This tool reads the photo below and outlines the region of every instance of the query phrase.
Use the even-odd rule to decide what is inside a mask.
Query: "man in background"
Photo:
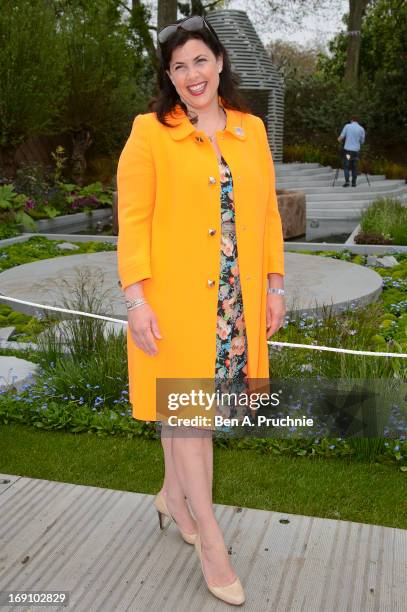
[[[365,129],[358,123],[357,118],[353,116],[350,123],[347,123],[343,128],[338,140],[340,142],[344,141],[343,156],[345,182],[342,187],[349,187],[349,172],[351,169],[352,177],[352,187],[356,187],[357,173],[357,165],[359,157],[360,148],[365,140]]]

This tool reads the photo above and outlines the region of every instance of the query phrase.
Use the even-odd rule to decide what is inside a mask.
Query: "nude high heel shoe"
[[[195,549],[200,560],[203,575],[209,591],[218,598],[232,605],[239,605],[245,602],[245,595],[244,590],[239,578],[237,577],[235,581],[228,585],[220,587],[221,586],[213,586],[208,583],[205,574],[203,566],[201,543],[199,535],[198,533],[195,542]]]
[[[189,534],[181,530],[178,525],[174,518],[170,513],[163,494],[161,490],[157,495],[154,500],[154,504],[157,510],[159,519],[160,529],[163,530],[167,528],[172,520],[177,525],[180,531],[182,537],[184,541],[190,544],[194,544],[198,533]],[[165,527],[163,517],[165,515],[170,519],[169,523]]]

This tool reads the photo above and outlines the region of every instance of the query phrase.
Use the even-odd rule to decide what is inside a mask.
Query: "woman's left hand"
[[[276,294],[267,294],[266,319],[267,334],[267,338],[271,337],[275,332],[283,326],[285,319],[286,310],[285,307],[285,301],[284,296]]]

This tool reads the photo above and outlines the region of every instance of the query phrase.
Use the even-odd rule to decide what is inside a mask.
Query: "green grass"
[[[279,512],[353,521],[407,529],[407,503],[405,495],[405,474],[398,472],[395,466],[354,462],[350,463],[344,459],[308,458],[262,455],[250,450],[221,449],[214,447],[214,503],[241,506]],[[128,440],[121,438],[99,438],[94,435],[39,431],[24,425],[8,424],[0,428],[0,472],[34,478],[152,494],[156,493],[162,485],[164,463],[160,440],[147,440],[141,437]]]

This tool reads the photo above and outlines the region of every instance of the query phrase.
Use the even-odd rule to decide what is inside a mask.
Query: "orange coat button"
[[[211,287],[215,285],[215,280],[211,280],[211,279],[207,281],[208,288],[209,287]]]
[[[210,236],[212,236],[216,234],[216,229],[209,229],[208,232]]]
[[[209,176],[208,180],[209,184],[216,184],[216,178],[212,176]]]

